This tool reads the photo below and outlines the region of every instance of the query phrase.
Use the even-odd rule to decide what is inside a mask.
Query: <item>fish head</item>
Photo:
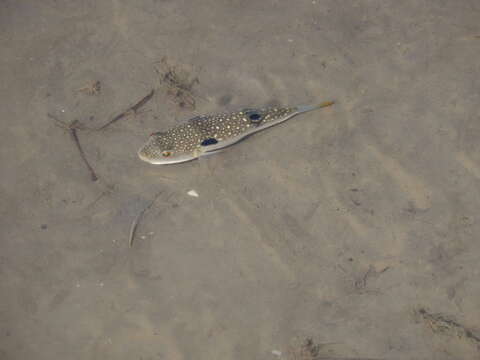
[[[194,154],[177,148],[175,145],[175,141],[169,133],[159,132],[151,134],[147,141],[138,151],[138,155],[140,159],[149,163],[162,165],[165,164],[171,164],[185,162],[195,158]]]

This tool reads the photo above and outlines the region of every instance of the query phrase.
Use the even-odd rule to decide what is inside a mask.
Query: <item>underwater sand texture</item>
[[[480,4],[476,1],[361,1],[305,0],[295,1],[147,0],[63,1],[3,0],[0,13],[0,104],[2,109],[0,207],[0,359],[196,360],[227,359],[286,359],[301,353],[317,359],[478,359],[480,243],[480,123],[478,107],[480,103]],[[195,116],[254,107],[309,104],[335,99],[335,106],[306,114],[256,134],[223,152],[181,165],[155,166],[139,161],[136,152],[150,133],[170,128]],[[93,182],[68,131],[57,126],[47,113],[68,124],[75,120],[84,127],[76,131],[85,155],[99,179]],[[150,101],[99,132],[94,131],[155,89]],[[160,194],[139,221],[131,248],[128,240],[131,222]],[[305,344],[312,339],[310,350],[291,350],[292,343]],[[99,81],[98,91],[79,91]]]

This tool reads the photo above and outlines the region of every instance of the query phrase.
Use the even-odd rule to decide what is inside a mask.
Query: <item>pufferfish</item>
[[[151,164],[172,164],[185,162],[196,159],[202,156],[211,154],[236,143],[250,135],[256,132],[283,122],[299,114],[333,105],[335,103],[331,101],[311,106],[275,107],[252,109],[245,109],[236,112],[199,116],[190,119],[168,130],[152,133],[147,141],[138,151],[139,158]]]

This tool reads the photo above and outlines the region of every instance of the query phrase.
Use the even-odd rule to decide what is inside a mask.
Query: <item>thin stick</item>
[[[82,159],[84,162],[90,173],[91,179],[93,181],[97,181],[98,177],[95,172],[91,165],[89,163],[79,141],[79,140],[76,129],[74,127],[70,129],[70,132],[71,136],[75,143],[78,149]]]
[[[130,230],[129,239],[129,247],[131,248],[133,245],[134,238],[135,234],[135,232],[139,223],[139,222],[146,211],[152,207],[152,206],[161,194],[163,192],[158,192],[160,193],[157,193],[152,201],[139,213],[132,223]]]
[[[132,112],[137,113],[139,109],[143,106],[153,97],[154,93],[154,89],[152,89],[150,93],[145,96],[140,100],[132,106],[128,108],[128,109],[117,115],[111,120],[102,126],[97,129],[98,130],[102,130],[109,126],[128,115]]]
[[[68,129],[69,126],[70,125],[65,122],[59,119],[55,116],[49,113],[47,113],[47,116],[51,119],[55,121],[59,127],[63,127],[64,129]]]
[[[111,120],[107,123],[96,130],[102,130],[119,120],[128,115],[128,114],[130,110],[128,110],[116,116]]]
[[[67,130],[70,134],[72,139],[76,145],[82,159],[90,173],[91,179],[93,181],[97,181],[98,177],[92,167],[89,163],[87,159],[83,149],[81,145],[77,134],[77,130],[80,125],[78,121],[79,120],[75,120],[69,124],[66,123],[60,120],[53,115],[47,112],[47,116],[57,122],[63,128]]]
[[[144,105],[153,97],[154,93],[154,89],[153,88],[149,94],[148,94],[138,102],[129,109],[133,110],[135,113]]]

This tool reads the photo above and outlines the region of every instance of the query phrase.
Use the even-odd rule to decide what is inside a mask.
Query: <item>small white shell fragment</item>
[[[199,195],[196,191],[192,189],[193,190],[191,190],[186,193],[190,196],[195,197],[199,197]]]
[[[276,356],[280,357],[282,354],[282,352],[278,350],[272,350],[271,353]]]

